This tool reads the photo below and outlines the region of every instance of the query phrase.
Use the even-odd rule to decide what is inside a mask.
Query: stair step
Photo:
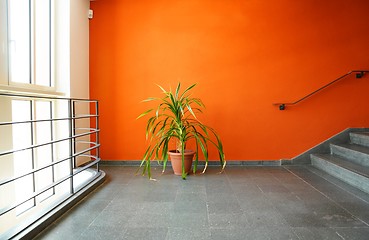
[[[312,165],[317,168],[322,170],[335,177],[369,194],[369,169],[353,162],[345,159],[341,157],[329,154],[311,154]]]
[[[350,139],[352,143],[363,146],[368,147],[369,147],[369,132],[351,132],[350,135]]]
[[[369,167],[369,148],[360,145],[352,144],[332,144],[330,145],[331,149],[331,153],[338,156],[351,161],[362,166]]]

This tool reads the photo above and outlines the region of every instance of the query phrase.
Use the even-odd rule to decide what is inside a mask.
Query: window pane
[[[28,147],[32,145],[32,136],[31,123],[22,123],[18,124],[13,124],[13,149],[20,149]],[[33,169],[33,157],[32,150],[24,150],[13,153],[14,165],[14,175],[19,176]],[[33,179],[33,175],[27,175],[15,181],[15,191],[16,201],[22,201],[28,198],[32,194],[34,190]],[[27,121],[31,120],[31,101],[13,100],[12,103],[12,119],[14,122],[21,121]],[[30,200],[16,208],[17,215],[30,208],[34,206],[34,201]]]
[[[50,121],[41,121],[34,124],[34,128],[35,144],[37,145],[49,143],[52,139],[52,131],[51,133],[52,126]],[[35,153],[35,168],[40,168],[52,162],[52,144],[46,144],[48,145],[41,146],[34,149]],[[44,188],[53,183],[53,167],[49,167],[38,172],[35,174],[36,192]],[[35,120],[42,120],[51,119],[51,101],[35,101]],[[53,194],[53,189],[51,189],[38,196],[36,201],[40,202]]]
[[[12,0],[8,1],[9,13],[8,21],[9,35],[9,73],[10,81],[14,82],[25,83],[30,83],[30,31],[29,0]]]
[[[8,67],[7,58],[8,60],[7,53],[7,26],[6,21],[7,23],[7,15],[6,0],[0,0],[0,84],[4,84],[4,85],[8,84]]]
[[[35,48],[34,50],[35,58],[34,56],[35,74],[35,84],[45,86],[51,86],[50,81],[50,0],[35,0],[34,9],[34,17],[35,21],[34,24],[34,44]]]

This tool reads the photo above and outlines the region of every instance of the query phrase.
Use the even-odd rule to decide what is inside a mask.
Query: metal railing
[[[0,119],[0,141],[0,161],[0,167],[7,177],[0,176],[0,196],[5,199],[8,193],[3,189],[9,189],[15,186],[15,182],[22,179],[33,178],[33,191],[29,194],[21,199],[17,199],[8,204],[0,206],[0,218],[28,202],[33,201],[32,205],[29,209],[37,207],[36,198],[49,191],[54,192],[46,198],[52,197],[55,193],[55,188],[64,184],[69,185],[69,189],[66,190],[67,194],[62,194],[64,199],[68,199],[90,182],[99,177],[100,173],[99,166],[100,159],[99,126],[99,106],[97,100],[63,98],[5,93],[0,93],[0,104],[2,99],[11,105],[13,101],[25,101],[29,102],[29,112],[31,113],[29,119],[12,121],[12,113],[0,109],[0,116],[7,114],[6,119],[11,119],[11,121],[1,121],[4,117]],[[29,127],[30,136],[29,145],[18,148],[13,148],[14,144],[10,143],[11,149],[1,146],[1,142],[10,142],[14,141],[14,134],[11,130],[20,125]],[[29,153],[32,163],[32,167],[23,172],[17,173],[13,170],[15,155],[19,153]],[[46,118],[38,119],[34,110],[36,103],[41,101],[49,104],[50,108],[49,112],[50,118]],[[38,130],[36,125],[42,123],[47,123],[49,127],[48,134],[49,141],[38,143],[36,135]],[[36,187],[37,176],[40,176],[41,172],[49,169],[53,179],[40,187]],[[47,162],[43,161],[39,163],[38,156],[35,152],[41,152],[45,147],[50,150],[51,154]],[[86,171],[90,173],[88,179],[84,182],[76,184],[76,176]],[[65,168],[66,165],[69,169],[63,169],[64,176],[55,177],[55,169]],[[61,144],[67,148],[62,149],[56,144]],[[11,167],[8,169],[4,169],[4,165]],[[9,130],[1,132],[1,128]],[[59,199],[55,202],[63,201],[63,199]],[[64,154],[56,154],[61,151]],[[2,165],[2,161],[7,163]],[[20,137],[29,137],[27,136],[17,136]],[[0,237],[2,233],[0,230]]]
[[[356,73],[356,78],[361,78],[365,75],[364,74],[369,72],[369,70],[353,70],[337,78],[329,83],[310,93],[296,101],[292,102],[278,103],[273,103],[273,105],[278,106],[279,106],[279,110],[285,110],[286,108],[286,106],[291,106],[295,105],[304,100],[319,92],[324,89],[341,80],[351,74]]]

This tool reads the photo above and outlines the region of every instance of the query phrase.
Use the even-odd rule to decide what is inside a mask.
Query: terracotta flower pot
[[[178,152],[175,150],[170,150],[168,153],[170,157],[172,167],[175,175],[182,175],[182,154]],[[191,171],[192,163],[195,152],[191,150],[185,150],[184,157],[184,162],[185,172],[188,173]]]

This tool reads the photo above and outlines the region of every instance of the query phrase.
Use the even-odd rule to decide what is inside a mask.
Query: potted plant
[[[163,172],[165,171],[169,155],[171,155],[172,166],[174,165],[173,154],[180,157],[180,174],[184,180],[191,169],[193,156],[195,156],[193,171],[196,174],[199,157],[199,149],[205,158],[205,165],[203,173],[206,171],[208,164],[208,145],[209,143],[215,146],[218,152],[221,166],[221,171],[223,171],[226,164],[222,143],[217,133],[210,127],[204,124],[197,119],[196,114],[202,113],[202,108],[206,107],[199,98],[195,98],[191,96],[190,90],[196,86],[196,83],[190,86],[181,92],[181,85],[179,82],[174,92],[166,90],[160,86],[159,87],[163,92],[164,96],[160,98],[151,97],[143,101],[146,102],[157,101],[159,105],[155,108],[151,108],[140,115],[136,119],[151,114],[147,122],[146,129],[146,139],[149,140],[149,144],[144,154],[141,164],[143,168],[143,176],[146,172],[151,180],[151,173],[150,164],[152,160],[163,161]],[[186,145],[189,140],[194,141],[195,151],[187,150]],[[174,140],[176,143],[176,149],[169,149],[170,142]],[[191,163],[185,164],[187,157]],[[173,170],[178,174],[176,169]]]

